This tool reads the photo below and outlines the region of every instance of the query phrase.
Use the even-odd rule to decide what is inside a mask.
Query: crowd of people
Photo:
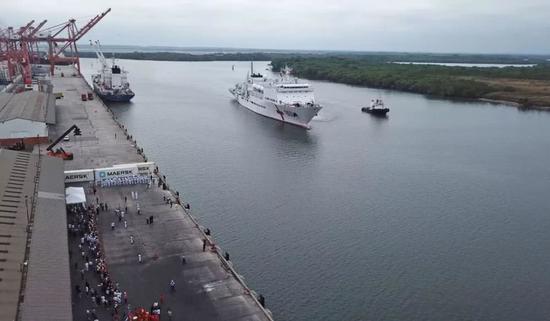
[[[121,290],[118,284],[111,277],[109,273],[98,234],[97,227],[97,219],[99,211],[107,208],[103,207],[97,208],[91,205],[86,207],[82,204],[68,205],[68,226],[70,238],[78,243],[78,253],[71,252],[72,263],[75,270],[80,270],[80,282],[74,285],[74,293],[78,300],[90,300],[90,304],[86,306],[92,307],[86,310],[86,318],[90,321],[99,321],[98,315],[101,313],[96,309],[102,309],[110,314],[113,320],[120,320],[122,305],[127,304],[128,298],[127,292]]]

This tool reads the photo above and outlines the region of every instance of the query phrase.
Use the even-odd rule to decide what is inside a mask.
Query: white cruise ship
[[[312,118],[318,114],[322,107],[319,104],[315,103],[314,90],[309,84],[299,82],[298,79],[290,76],[290,69],[285,67],[281,73],[281,78],[277,79],[269,79],[262,76],[261,74],[253,72],[253,66],[251,63],[251,73],[247,75],[246,81],[242,83],[238,83],[235,87],[229,90],[235,97],[239,104],[258,114],[284,122],[300,126],[309,129],[311,128],[309,124]]]

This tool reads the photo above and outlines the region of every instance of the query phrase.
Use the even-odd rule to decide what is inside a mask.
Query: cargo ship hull
[[[93,85],[95,93],[102,99],[102,100],[112,102],[128,102],[136,95],[132,92],[116,92],[108,90],[103,90],[100,88],[95,84]]]

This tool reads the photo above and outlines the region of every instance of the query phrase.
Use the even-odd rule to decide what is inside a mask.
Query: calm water
[[[314,82],[318,99],[325,107],[310,131],[279,123],[247,111],[233,101],[227,89],[245,77],[249,63],[213,62],[166,62],[122,61],[130,73],[130,81],[137,95],[132,104],[114,106],[115,112],[129,128],[145,151],[168,174],[169,180],[190,202],[201,222],[212,229],[223,249],[229,251],[234,262],[251,287],[264,294],[277,320],[296,321],[324,320],[339,321],[364,320],[548,320],[550,313],[550,113],[520,111],[511,107],[481,103],[453,102],[426,98],[420,95],[360,88],[324,82]],[[380,95],[391,109],[389,120],[376,119],[360,112],[360,106]],[[84,67],[89,75],[92,60],[85,60]],[[257,68],[265,69],[265,64],[256,63]]]

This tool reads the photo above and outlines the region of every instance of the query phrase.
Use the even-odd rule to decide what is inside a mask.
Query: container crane
[[[35,27],[33,25],[35,21],[33,20],[18,29],[11,27],[4,29],[0,29],[0,62],[5,61],[7,68],[7,76],[9,81],[13,81],[20,74],[24,84],[29,87],[32,83],[32,71],[31,64],[40,58],[38,50],[40,42],[48,44],[48,61],[50,65],[50,72],[53,76],[55,69],[55,65],[60,63],[71,64],[75,64],[80,75],[80,62],[78,54],[77,42],[112,10],[110,8],[105,11],[97,15],[86,23],[82,28],[78,28],[75,19],[70,19],[66,22],[43,29],[48,20],[43,21]],[[70,54],[65,57],[65,50],[70,49]],[[62,36],[64,30],[68,35]]]

